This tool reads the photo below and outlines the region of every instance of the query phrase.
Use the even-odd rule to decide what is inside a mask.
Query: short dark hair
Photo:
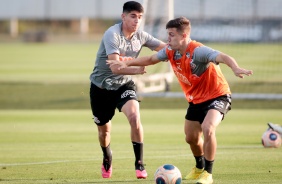
[[[127,12],[128,13],[132,11],[136,11],[140,13],[143,13],[144,11],[144,10],[143,6],[139,3],[135,1],[129,1],[125,3],[124,2],[123,9],[123,13]]]
[[[166,25],[166,29],[171,28],[176,28],[177,30],[177,32],[181,33],[185,32],[190,34],[191,28],[191,24],[189,20],[187,18],[183,17],[180,17],[169,21]]]

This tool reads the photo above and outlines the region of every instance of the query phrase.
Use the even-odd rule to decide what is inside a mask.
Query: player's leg
[[[223,115],[218,111],[214,109],[210,109],[207,114],[202,124],[202,128],[204,137],[204,156],[207,164],[207,162],[207,161],[210,162],[211,165],[208,164],[205,165],[205,170],[206,170],[210,173],[212,173],[212,163],[214,161],[217,147],[217,142],[215,132],[216,134],[216,129],[223,117]]]
[[[203,132],[204,138],[204,151],[205,167],[203,172],[199,177],[197,181],[197,183],[212,183],[213,181],[212,176],[212,172],[213,164],[216,152],[217,144],[215,133],[217,127],[222,119],[222,115],[219,111],[212,109],[210,110],[209,110],[202,124],[201,124]]]
[[[98,130],[98,137],[99,141],[103,154],[103,162],[101,167],[102,175],[103,178],[110,178],[112,174],[112,152],[110,147],[111,135],[111,121],[109,121],[109,122],[102,126],[97,126]]]
[[[101,168],[102,177],[105,178],[110,178],[112,174],[112,152],[110,147],[111,135],[111,121],[110,121],[114,115],[115,110],[115,106],[114,101],[112,96],[114,96],[111,92],[104,89],[99,88],[93,84],[92,83],[90,90],[90,99],[91,107],[93,115],[94,122],[97,126],[98,130],[98,138],[103,154],[103,160]]]
[[[203,140],[201,136],[202,136],[202,131],[200,123],[196,121],[186,120],[185,119],[185,124],[184,128],[185,134],[185,138],[186,142],[190,145],[191,150],[194,156],[201,156],[204,154],[203,149]]]
[[[185,132],[185,139],[187,143],[188,143],[193,154],[196,162],[196,166],[192,168],[192,169],[184,178],[184,179],[189,180],[196,180],[203,171],[204,165],[204,159],[203,154],[204,156],[203,147],[203,140],[201,136],[202,136],[202,131],[200,123],[197,121],[185,120],[184,130]]]
[[[143,142],[143,127],[141,123],[140,117],[139,106],[139,102],[133,99],[132,100],[128,100],[123,106],[121,110],[124,113],[128,120],[131,128],[131,138],[132,142],[139,142],[139,143]]]
[[[98,130],[98,137],[100,145],[100,146],[104,147],[108,147],[110,145],[111,137],[111,121],[109,121],[109,122],[102,126],[97,126]]]
[[[147,174],[143,163],[143,127],[141,123],[140,117],[139,106],[139,102],[134,99],[132,100],[128,100],[123,106],[121,110],[124,113],[128,120],[131,128],[131,132],[130,133],[134,151],[135,157],[135,166],[136,174],[137,178],[146,178]]]
[[[202,107],[207,110],[207,112],[201,125],[204,137],[204,148],[205,166],[204,171],[199,177],[197,181],[197,183],[201,184],[202,183],[211,183],[213,182],[212,173],[213,165],[216,153],[217,146],[216,133],[216,129],[224,117],[224,116],[231,108],[231,97],[229,95],[223,96],[222,96],[209,101],[204,103],[206,107]]]
[[[144,166],[143,161],[143,126],[142,126],[140,118],[139,103],[137,100],[137,96],[135,90],[135,86],[133,82],[132,82],[128,84],[119,89],[120,97],[119,101],[117,106],[119,110],[123,112],[127,118],[130,125],[131,131],[130,133],[134,151],[135,157],[135,169],[137,178],[145,178],[147,177],[147,173]]]

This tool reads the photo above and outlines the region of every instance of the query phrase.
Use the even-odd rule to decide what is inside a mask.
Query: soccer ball
[[[281,137],[279,133],[275,131],[271,130],[273,129],[269,129],[265,131],[262,136],[262,145],[266,148],[277,148],[281,146]]]
[[[175,166],[170,164],[167,164],[160,166],[156,171],[154,175],[155,179],[155,183],[158,184],[181,184],[182,178],[180,170]]]

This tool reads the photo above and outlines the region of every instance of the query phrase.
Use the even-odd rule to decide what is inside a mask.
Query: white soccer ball
[[[154,175],[155,179],[155,183],[158,184],[181,184],[182,180],[182,176],[180,170],[175,166],[170,164],[166,164],[161,166],[156,170],[156,171]]]
[[[271,130],[273,129],[269,129],[265,131],[262,136],[262,145],[266,148],[277,148],[281,146],[281,137],[279,133],[275,131]]]

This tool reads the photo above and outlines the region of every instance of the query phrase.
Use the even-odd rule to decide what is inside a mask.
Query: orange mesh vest
[[[186,50],[186,54],[185,54],[179,59],[174,61],[174,53],[176,52],[167,48],[166,51],[169,60],[171,64],[173,70],[181,86],[187,100],[195,104],[201,103],[214,98],[231,93],[229,86],[218,65],[213,64],[215,63],[210,63],[206,71],[200,76],[193,75],[190,64],[191,63],[194,50],[196,47],[203,46],[201,43],[195,41],[191,41],[188,46]]]

